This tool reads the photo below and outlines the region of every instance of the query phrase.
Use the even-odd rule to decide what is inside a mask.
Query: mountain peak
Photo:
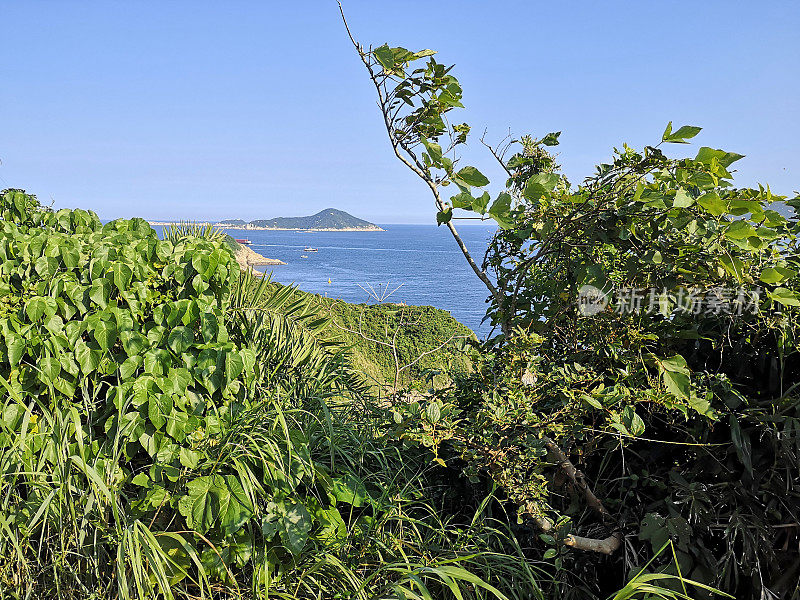
[[[244,228],[273,229],[324,230],[382,231],[382,229],[372,223],[354,216],[344,211],[332,207],[324,209],[313,215],[298,217],[279,217],[271,219],[257,219],[243,225]],[[241,226],[242,221],[231,219],[217,224],[222,227],[232,227]]]

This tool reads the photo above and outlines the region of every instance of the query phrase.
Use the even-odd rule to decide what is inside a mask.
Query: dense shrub
[[[438,223],[449,227],[458,243],[457,208],[496,221],[500,229],[480,266],[463,247],[464,256],[488,289],[490,305],[488,315],[501,333],[478,348],[481,360],[474,374],[456,379],[456,386],[428,406],[398,407],[397,435],[438,449],[437,459],[463,465],[463,474],[497,484],[523,520],[539,530],[538,548],[530,555],[552,560],[552,593],[560,597],[598,597],[614,588],[627,571],[639,567],[680,573],[731,592],[738,598],[797,597],[800,592],[800,379],[797,314],[800,305],[799,200],[776,196],[767,188],[734,188],[732,166],[742,155],[702,146],[694,157],[672,159],[661,150],[662,144],[688,143],[701,128],[669,124],[659,143],[637,151],[626,145],[581,184],[571,185],[546,148],[558,144],[559,133],[508,140],[489,150],[507,176],[494,200],[485,188],[491,181],[476,168],[457,161],[471,128],[453,122],[451,111],[461,107],[462,89],[450,68],[436,61],[431,50],[416,52],[384,45],[370,50],[355,46],[374,84],[393,151],[433,191]],[[647,560],[667,542],[673,543],[677,564]]]
[[[212,230],[181,228],[160,239],[141,218],[101,224],[96,215],[82,210],[52,212],[18,189],[2,192],[0,348],[0,598],[167,598],[228,597],[335,598],[416,597],[462,589],[481,596],[502,594],[486,583],[490,573],[509,597],[527,598],[538,589],[533,571],[514,556],[492,550],[512,542],[506,533],[479,519],[456,526],[425,499],[435,487],[424,458],[414,449],[388,443],[367,402],[347,403],[361,388],[340,347],[319,336],[326,322],[288,288],[272,287],[239,270],[225,241]]]
[[[377,388],[395,389],[404,388],[426,389],[446,385],[450,380],[447,372],[470,370],[472,357],[465,349],[467,340],[474,338],[474,332],[454,319],[447,311],[429,306],[410,306],[387,303],[379,304],[350,304],[340,301],[320,299],[320,312],[331,318],[331,334],[338,334],[338,339],[351,348],[350,355],[354,368],[366,376],[367,382],[375,384]]]

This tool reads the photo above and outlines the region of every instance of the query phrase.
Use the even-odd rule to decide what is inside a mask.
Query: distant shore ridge
[[[247,222],[241,219],[227,219],[212,223],[208,221],[198,222],[202,225],[212,225],[220,229],[280,231],[339,231],[348,232],[385,231],[381,227],[337,209],[329,208],[321,211],[314,215],[299,217],[279,217],[271,219],[258,219]],[[150,225],[173,225],[176,221],[150,221]]]
[[[233,226],[229,225],[222,223],[214,223],[213,226],[223,229],[240,230],[254,230],[277,231],[337,231],[348,232],[371,231],[385,231],[384,229],[376,225],[360,227],[313,227],[309,228],[295,227],[268,227],[256,226],[249,224]]]
[[[376,225],[361,227],[331,228],[320,228],[316,227],[312,228],[292,227],[266,227],[254,226],[247,223],[244,225],[229,225],[224,222],[198,221],[177,220],[169,221],[156,221],[148,220],[149,225],[161,226],[178,225],[190,222],[203,226],[208,225],[221,229],[230,230],[257,231],[303,231],[326,232],[354,232],[377,231],[384,231],[386,230]]]

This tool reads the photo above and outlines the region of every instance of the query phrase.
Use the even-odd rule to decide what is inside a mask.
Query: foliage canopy
[[[520,517],[541,529],[542,556],[552,559],[563,598],[601,593],[610,565],[623,572],[642,564],[668,540],[674,542],[681,573],[744,597],[798,595],[800,522],[800,402],[795,391],[800,384],[796,316],[800,300],[798,245],[800,199],[774,195],[768,187],[738,188],[733,185],[733,165],[742,155],[702,146],[693,158],[672,158],[663,151],[664,144],[686,144],[701,131],[697,126],[667,126],[658,143],[638,151],[625,145],[578,186],[566,180],[548,149],[558,144],[560,132],[484,145],[506,173],[500,192],[489,194],[490,180],[478,169],[459,160],[471,127],[452,118],[462,105],[462,89],[450,66],[437,62],[433,51],[384,46],[366,49],[353,41],[376,89],[392,150],[433,192],[438,224],[447,226],[491,296],[487,317],[501,332],[479,348],[482,361],[475,373],[457,379],[455,387],[440,398],[447,414],[432,441],[430,425],[410,414],[403,418],[402,433],[440,446],[437,456],[458,464],[476,482],[488,477],[519,508]],[[499,228],[481,265],[460,241],[455,225],[462,210],[496,222]],[[570,548],[594,551],[597,555],[570,553]]]

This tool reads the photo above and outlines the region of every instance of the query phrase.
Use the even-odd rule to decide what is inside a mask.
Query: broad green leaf
[[[180,448],[179,460],[183,466],[189,469],[195,469],[197,466],[201,457],[200,452],[195,451],[185,447]]]
[[[430,49],[424,49],[414,53],[413,56],[415,59],[422,58],[434,55],[438,52],[435,51]]]
[[[180,498],[178,506],[180,512],[185,518],[189,527],[203,533],[213,527],[220,515],[220,501],[219,494],[211,491],[215,490],[214,481],[223,479],[220,475],[198,477],[187,484],[188,493]]]
[[[744,158],[744,155],[714,149],[707,147],[701,147],[695,159],[697,161],[709,165],[711,164],[712,160],[716,159],[720,165],[727,168],[734,162]]]
[[[108,304],[110,293],[111,285],[107,279],[102,278],[93,281],[89,293],[90,299],[102,308],[105,309]]]
[[[147,338],[151,345],[155,347],[160,346],[166,332],[166,328],[162,326],[158,325],[157,326],[151,327],[147,333]]]
[[[431,424],[436,424],[440,420],[441,416],[441,411],[439,406],[436,402],[432,402],[427,406],[426,411],[426,415],[428,419]]]
[[[206,343],[216,341],[219,331],[219,326],[217,318],[215,314],[210,312],[205,312],[201,318],[201,330],[203,338]]]
[[[779,287],[768,293],[769,297],[774,301],[786,306],[800,306],[800,300],[798,300],[797,295],[785,287]]]
[[[21,336],[10,331],[5,337],[5,341],[7,349],[7,360],[12,367],[16,366],[20,361],[24,353],[26,345],[25,339]]]
[[[378,61],[385,70],[391,70],[394,66],[394,54],[387,44],[385,44],[373,50],[373,54]]]
[[[433,162],[434,165],[438,165],[442,158],[442,149],[440,145],[436,143],[429,142],[425,139],[423,139],[422,142],[428,152],[428,154]]]
[[[48,355],[38,361],[37,365],[44,381],[50,383],[54,383],[60,374],[61,372],[61,366],[58,358]]]
[[[115,262],[111,268],[114,284],[120,292],[126,291],[132,280],[133,272],[129,266],[120,262]]]
[[[96,340],[102,351],[106,351],[113,346],[117,339],[117,331],[116,322],[109,320],[99,320],[90,331],[91,336]]]
[[[245,372],[252,373],[254,369],[256,361],[256,355],[253,349],[249,348],[244,348],[239,351],[244,363]]]
[[[783,280],[787,278],[786,276],[775,268],[768,267],[763,269],[760,276],[760,280],[765,283],[770,284],[774,284],[782,282]]]
[[[79,263],[80,259],[80,254],[77,249],[70,245],[66,245],[61,248],[61,258],[66,268],[71,270],[77,267]]]
[[[341,477],[335,477],[331,478],[331,492],[337,501],[345,502],[356,507],[360,507],[366,504],[371,499],[363,482],[359,479],[352,475]]]
[[[662,377],[667,390],[676,397],[684,399],[689,397],[690,387],[690,381],[688,375],[684,373],[666,370],[662,371]]]
[[[489,210],[489,214],[493,216],[505,215],[508,214],[511,208],[511,204],[512,200],[510,194],[503,192],[501,192],[493,203]]]
[[[114,307],[111,311],[113,312],[117,326],[118,332],[132,331],[135,326],[133,316],[130,310]]]
[[[179,505],[179,512],[186,518],[188,526],[203,533],[218,523],[224,536],[230,536],[243,526],[253,515],[252,505],[235,476],[224,476],[216,475],[198,477],[187,484],[187,495],[180,498]]]
[[[130,331],[122,331],[119,335],[123,348],[128,356],[134,356],[139,354],[148,346],[148,340],[138,332]]]
[[[167,394],[155,394],[149,398],[148,407],[148,417],[150,421],[156,429],[160,429],[164,427],[173,408],[173,401],[171,395]]]
[[[170,333],[168,337],[168,344],[171,350],[177,354],[181,354],[190,348],[194,342],[194,333],[192,329],[184,326],[176,326]]]
[[[26,304],[25,311],[31,322],[37,322],[43,317],[46,311],[47,305],[44,298],[39,296],[31,298]]]
[[[170,362],[170,356],[168,351],[161,348],[154,348],[147,350],[144,354],[144,360],[143,365],[146,373],[156,375],[163,375],[166,371]]]
[[[672,122],[670,122],[662,137],[662,141],[670,143],[689,143],[685,141],[694,137],[702,130],[702,128],[693,126],[682,126],[676,131],[672,132]]]
[[[728,209],[726,204],[716,192],[708,192],[697,199],[696,203],[714,216],[719,216],[727,212]]]
[[[439,225],[448,223],[452,218],[452,208],[449,207],[442,211],[437,212],[436,218],[437,222],[437,226]]]
[[[324,509],[317,504],[313,504],[313,517],[319,523],[320,527],[314,537],[328,544],[334,543],[344,540],[347,535],[347,527],[338,510],[334,507]]]
[[[689,396],[688,402],[689,406],[698,413],[711,419],[715,419],[718,416],[715,410],[711,406],[710,401],[706,398],[702,398],[693,393]]]
[[[735,220],[725,229],[725,236],[730,239],[735,240],[739,240],[751,237],[756,235],[755,229],[749,222],[742,220]]]
[[[745,266],[743,262],[739,257],[735,256],[730,257],[730,256],[725,255],[718,258],[719,262],[727,273],[736,278],[737,281],[742,282]]]
[[[140,472],[131,479],[131,484],[139,487],[143,487],[148,488],[152,486],[152,482],[145,472]]]
[[[482,187],[488,185],[489,181],[479,170],[472,166],[468,166],[461,169],[456,175],[460,179],[469,185],[475,187]]]
[[[308,540],[308,534],[312,526],[312,518],[305,506],[299,503],[279,503],[277,512],[280,516],[278,523],[278,531],[281,539],[286,548],[290,550],[294,555],[299,555]]]
[[[684,188],[679,188],[676,193],[674,201],[673,206],[677,208],[684,208],[689,207],[693,205],[695,201],[686,191]]]
[[[594,408],[601,410],[603,409],[602,403],[597,399],[587,394],[582,394],[581,397],[582,400]]]
[[[278,531],[278,516],[273,513],[268,513],[262,517],[261,529],[265,541],[271,541],[272,539]]]
[[[225,358],[225,363],[226,379],[229,381],[236,379],[244,369],[244,362],[241,356],[235,352],[228,352]]]
[[[119,371],[120,377],[123,381],[130,379],[142,365],[144,359],[140,356],[135,355],[127,358],[122,364]]]
[[[184,412],[173,410],[168,416],[166,426],[166,433],[178,442],[182,442],[186,438],[187,430],[190,430],[190,421],[189,416]]]
[[[173,368],[171,367],[165,377],[161,378],[159,385],[164,393],[171,394],[176,394],[183,395],[193,380],[188,370],[183,368]]]
[[[523,193],[524,197],[530,200],[535,201],[547,196],[551,194],[560,181],[560,178],[555,173],[538,173],[530,178],[526,183]]]
[[[472,195],[466,192],[462,192],[455,195],[450,198],[451,204],[453,208],[456,208],[470,210],[472,207],[473,199]]]
[[[559,132],[552,132],[547,134],[541,141],[542,145],[549,146],[555,146],[559,144],[559,140],[558,139],[561,134],[560,130]]]
[[[639,436],[645,432],[645,426],[644,422],[632,406],[629,405],[624,408],[622,415],[622,419],[623,423],[630,433],[635,436]]]
[[[479,197],[473,198],[472,203],[472,210],[482,215],[486,213],[487,208],[491,198],[489,192],[485,192]]]
[[[75,358],[83,373],[87,375],[97,369],[101,359],[101,352],[95,349],[91,349],[83,340],[79,339],[76,343],[74,352]]]
[[[507,229],[513,227],[513,221],[510,216],[511,203],[512,199],[509,193],[501,192],[493,203],[489,210],[489,214],[502,228]]]
[[[689,372],[685,359],[680,355],[675,355],[671,357],[661,360],[659,364],[663,369],[667,371],[688,374]]]

